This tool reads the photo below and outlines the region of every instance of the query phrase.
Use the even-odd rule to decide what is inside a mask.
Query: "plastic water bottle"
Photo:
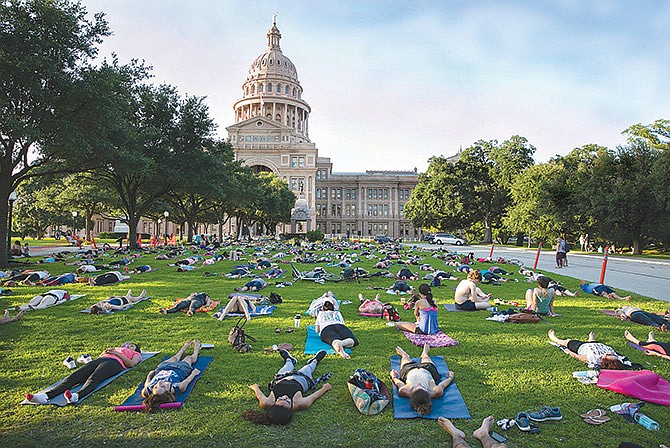
[[[296,314],[294,321],[294,327],[299,329],[301,320],[301,316],[300,314]]]
[[[638,411],[634,416],[635,421],[647,429],[653,431],[657,431],[660,429],[658,423],[646,415]]]

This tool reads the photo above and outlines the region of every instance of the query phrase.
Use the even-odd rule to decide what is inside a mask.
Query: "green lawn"
[[[87,294],[84,298],[49,309],[31,312],[20,322],[0,326],[0,447],[40,446],[194,446],[278,447],[317,446],[394,446],[433,447],[451,440],[432,420],[394,420],[391,404],[380,416],[361,416],[353,405],[345,383],[356,368],[367,368],[388,382],[389,358],[398,344],[411,354],[420,353],[401,333],[378,319],[358,317],[357,294],[375,295],[367,286],[390,286],[391,279],[324,284],[300,282],[286,289],[268,288],[263,292],[277,291],[285,298],[272,317],[255,318],[245,327],[258,341],[250,353],[235,353],[226,340],[233,321],[220,322],[201,312],[191,319],[184,314],[162,316],[156,311],[193,292],[206,291],[214,298],[223,299],[244,281],[203,276],[204,272],[228,272],[236,262],[224,261],[183,274],[149,253],[136,263],[149,264],[159,270],[137,276],[116,286],[96,287],[77,285],[66,288],[72,293]],[[505,433],[511,447],[613,447],[628,439],[648,448],[670,440],[670,410],[659,405],[645,404],[643,411],[661,424],[660,432],[651,432],[610,413],[611,421],[595,428],[584,424],[578,415],[591,409],[636,400],[574,381],[572,372],[587,367],[547,343],[546,330],[554,327],[559,337],[585,339],[589,331],[595,331],[601,341],[665,377],[670,379],[670,362],[628,348],[622,335],[626,328],[643,340],[649,328],[611,318],[598,310],[619,305],[596,297],[558,298],[555,308],[564,317],[547,319],[549,323],[519,325],[486,321],[487,313],[448,313],[441,304],[453,302],[454,282],[433,291],[440,306],[440,328],[460,342],[459,346],[433,349],[431,354],[444,356],[473,418],[454,421],[477,447],[470,435],[484,417],[511,418],[519,411],[534,411],[545,405],[560,406],[564,416],[561,422],[540,423],[541,434],[530,435],[513,428]],[[332,354],[319,367],[318,372],[332,371],[333,389],[306,411],[298,413],[290,427],[260,427],[239,419],[240,412],[258,406],[248,384],[266,385],[281,364],[279,355],[263,353],[263,348],[279,342],[292,342],[295,356],[302,362],[306,328],[315,319],[304,317],[301,328],[293,333],[275,333],[274,329],[292,327],[294,316],[330,287],[340,299],[355,302],[341,307],[342,313],[361,342],[348,362]],[[99,391],[76,407],[19,406],[25,394],[45,387],[69,373],[60,361],[70,355],[76,358],[82,353],[98,354],[105,348],[126,342],[137,341],[144,350],[163,352]],[[121,403],[164,356],[173,354],[187,340],[197,338],[216,347],[203,353],[215,358],[182,409],[156,413],[114,413],[113,406]],[[89,316],[78,311],[110,295],[123,294],[130,288],[136,293],[145,288],[152,297],[131,310],[108,316]],[[501,298],[520,300],[529,284],[522,280],[497,286],[483,285],[483,289]],[[2,309],[26,302],[44,287],[12,286],[14,294],[0,299]],[[649,311],[662,311],[667,304],[635,295],[632,303]],[[74,267],[61,264],[39,265],[54,274],[72,271]],[[578,288],[578,280],[552,274],[573,291]],[[444,268],[444,263],[426,252],[421,254],[434,266]],[[399,303],[399,299],[382,291],[382,299]],[[374,260],[365,260],[359,264],[370,271]],[[403,320],[411,319],[411,311],[400,310]]]

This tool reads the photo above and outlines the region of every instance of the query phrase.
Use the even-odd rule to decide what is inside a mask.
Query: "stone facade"
[[[302,97],[302,91],[295,66],[282,52],[280,46],[281,35],[274,21],[267,34],[267,50],[253,61],[242,87],[243,97],[234,103],[235,123],[226,128],[237,158],[256,171],[271,171],[286,182],[311,210],[308,227],[320,230],[329,235],[369,236],[382,235],[412,239],[420,237],[420,230],[415,228],[402,215],[402,209],[418,180],[417,171],[367,171],[363,173],[333,173],[330,158],[319,156],[318,149],[309,139],[309,115],[312,109]]]

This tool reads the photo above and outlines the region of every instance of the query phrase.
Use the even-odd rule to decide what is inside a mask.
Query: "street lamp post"
[[[167,234],[168,226],[168,220],[169,212],[165,210],[163,214],[165,219],[164,221],[165,223],[165,233],[164,231],[165,239],[165,243],[167,246],[168,238]]]
[[[157,221],[157,225],[158,223],[157,229],[155,229],[155,233],[156,233],[158,237],[158,241],[160,244],[160,240],[161,224],[162,220],[159,218]]]
[[[11,253],[11,239],[12,235],[13,205],[15,201],[16,201],[18,197],[16,192],[12,191],[8,198],[8,206],[9,204],[8,212],[8,216],[7,239],[7,251],[8,257]]]
[[[73,211],[72,213],[73,219],[73,238],[76,234],[76,219],[78,215],[78,213],[77,211]]]

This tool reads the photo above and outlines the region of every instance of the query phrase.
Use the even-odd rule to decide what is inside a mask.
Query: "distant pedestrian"
[[[567,248],[565,240],[561,237],[558,237],[556,241],[556,262],[557,268],[561,268],[567,265],[567,258],[566,256]]]
[[[580,241],[580,249],[582,252],[586,252],[587,246],[586,241],[586,237],[584,234],[580,234],[579,243]]]

